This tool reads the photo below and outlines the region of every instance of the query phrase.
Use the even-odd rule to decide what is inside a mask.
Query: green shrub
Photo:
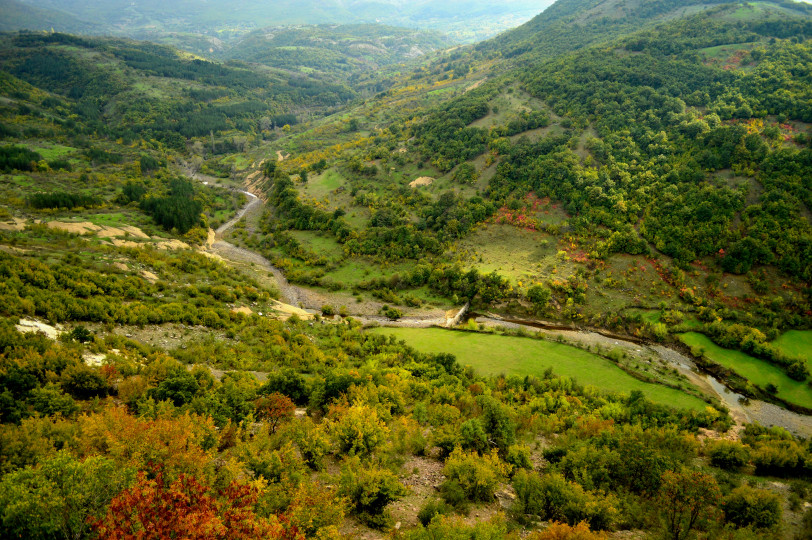
[[[429,524],[436,515],[447,515],[453,512],[452,507],[444,501],[440,500],[429,500],[419,511],[417,515],[418,520],[424,527],[429,525]]]
[[[511,466],[503,463],[495,451],[480,457],[477,453],[466,453],[460,448],[456,448],[449,457],[444,468],[443,472],[449,481],[458,483],[469,500],[488,502],[493,499],[495,489],[498,483],[504,480],[506,476],[511,470]]]
[[[781,502],[777,495],[768,491],[754,488],[745,485],[735,489],[725,499],[724,504],[725,520],[738,527],[771,528],[778,524],[782,518]]]
[[[737,470],[745,465],[749,462],[749,452],[747,447],[737,442],[723,440],[710,443],[707,450],[712,465],[719,468],[731,471]]]
[[[523,445],[514,445],[509,447],[506,456],[505,461],[515,469],[532,469],[532,463],[530,458],[531,454],[530,448]]]
[[[557,473],[541,476],[534,472],[519,470],[514,476],[512,484],[516,492],[516,500],[512,509],[513,514],[521,519],[526,515],[533,515],[543,520],[559,521],[575,525],[585,520],[593,530],[603,530],[611,528],[617,517],[616,501],[610,497],[604,498],[586,491],[578,484],[569,482]]]
[[[340,482],[340,494],[348,498],[353,512],[362,521],[370,526],[377,528],[383,528],[391,521],[384,508],[390,503],[397,500],[407,494],[408,490],[400,482],[395,474],[388,470],[372,467],[362,467],[358,458],[348,459],[343,467]]]

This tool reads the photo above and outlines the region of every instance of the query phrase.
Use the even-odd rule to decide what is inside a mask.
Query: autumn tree
[[[605,540],[608,536],[604,533],[591,531],[587,523],[581,522],[574,526],[572,526],[562,523],[555,522],[545,529],[528,537],[529,540]]]
[[[681,540],[687,538],[690,532],[701,518],[712,519],[716,517],[716,507],[721,497],[720,489],[712,476],[699,472],[684,471],[680,472],[666,471],[662,476],[662,482],[659,494],[660,506],[668,536],[674,540]]]
[[[162,473],[157,473],[154,479],[150,479],[145,472],[140,472],[135,485],[125,490],[113,499],[107,512],[102,518],[91,521],[100,540],[112,540],[135,539],[144,540],[174,538],[182,538],[190,540],[206,540],[299,539],[303,537],[295,527],[285,528],[280,520],[259,518],[254,512],[253,508],[257,500],[257,491],[251,487],[234,483],[215,496],[192,476],[182,475],[171,484],[167,484]]]
[[[295,409],[295,405],[291,399],[281,393],[275,392],[259,398],[255,403],[257,418],[266,422],[271,433],[275,433],[277,427],[282,423],[288,420],[293,416]]]

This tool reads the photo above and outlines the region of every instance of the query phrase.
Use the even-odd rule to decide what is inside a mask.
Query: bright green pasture
[[[771,343],[786,355],[791,357],[802,358],[812,363],[812,330],[789,330]]]
[[[652,401],[682,408],[703,409],[708,405],[698,398],[677,390],[661,385],[637,380],[609,361],[593,354],[569,345],[530,338],[481,333],[452,331],[435,328],[427,329],[403,328],[376,328],[373,332],[395,336],[420,351],[430,353],[453,353],[461,365],[469,365],[482,375],[529,375],[542,376],[546,369],[551,367],[555,374],[575,378],[579,384],[592,385],[612,392],[629,393],[634,390],[640,390]]]
[[[705,355],[713,362],[733,370],[753,383],[763,388],[772,382],[778,389],[777,396],[785,400],[806,407],[812,408],[812,391],[806,383],[793,380],[779,367],[736,350],[725,349],[717,345],[706,336],[695,332],[690,332],[678,336],[687,345],[693,347],[702,347],[705,351]]]

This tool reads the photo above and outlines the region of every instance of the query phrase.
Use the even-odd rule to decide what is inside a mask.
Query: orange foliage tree
[[[242,540],[265,539],[296,540],[304,538],[295,527],[284,527],[284,519],[264,519],[257,516],[253,509],[257,499],[257,491],[249,486],[233,483],[216,497],[209,493],[209,489],[200,483],[192,476],[182,475],[168,486],[161,472],[152,480],[142,471],[133,487],[123,491],[112,500],[106,515],[99,519],[92,520],[92,525],[100,540],[161,540],[171,538],[182,538],[186,540]]]
[[[110,406],[98,413],[80,417],[79,422],[81,434],[79,444],[82,455],[106,455],[121,463],[142,470],[150,466],[159,467],[164,473],[173,478],[182,473],[203,476],[210,466],[211,459],[216,449],[217,435],[212,419],[188,414],[172,417],[171,413],[161,414],[155,419],[133,417],[122,407]]]
[[[291,399],[281,393],[275,392],[260,398],[255,402],[257,417],[268,424],[270,432],[274,433],[279,424],[289,419],[293,416],[295,409],[295,405]]]
[[[606,540],[607,536],[605,533],[593,532],[585,522],[581,522],[574,526],[555,522],[544,530],[528,537],[529,540]]]

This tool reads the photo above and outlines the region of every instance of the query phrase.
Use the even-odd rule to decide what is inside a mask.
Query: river
[[[692,359],[673,349],[660,345],[649,344],[643,340],[601,332],[582,330],[535,320],[510,320],[495,316],[474,316],[475,321],[486,325],[512,329],[521,327],[526,330],[548,334],[552,337],[560,336],[583,345],[599,345],[608,349],[619,347],[631,354],[653,356],[671,365],[707,394],[717,397],[729,410],[737,425],[757,422],[765,426],[779,426],[796,435],[807,438],[812,437],[812,417],[799,414],[769,403],[757,400],[749,400],[727,388],[721,381],[699,369]],[[299,306],[315,313],[325,304],[342,302],[331,302],[331,293],[315,291],[289,283],[282,271],[260,254],[234,245],[222,239],[223,235],[250,211],[263,205],[262,201],[257,195],[247,191],[239,190],[249,198],[248,202],[240,209],[236,216],[218,228],[211,249],[224,259],[255,264],[271,273],[278,284],[282,301],[293,306]],[[432,314],[422,317],[404,317],[396,321],[383,317],[349,311],[351,315],[365,325],[423,328],[438,326],[452,326],[460,321],[467,309],[467,304],[462,310],[450,312],[443,316]],[[188,174],[193,178],[207,182],[208,177],[198,174]]]

